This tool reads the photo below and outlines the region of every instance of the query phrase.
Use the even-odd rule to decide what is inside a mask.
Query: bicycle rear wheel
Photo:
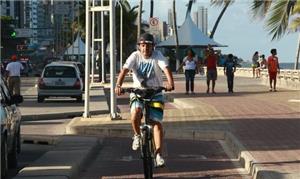
[[[143,130],[142,144],[142,148],[141,146],[142,151],[142,155],[144,170],[144,175],[145,179],[152,179],[153,177],[153,164],[152,147],[152,142],[151,138],[148,133],[146,129],[144,132]]]

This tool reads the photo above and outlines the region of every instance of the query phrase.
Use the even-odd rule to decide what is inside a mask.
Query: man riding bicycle
[[[163,86],[162,71],[163,71],[167,78],[168,83],[165,85],[166,91],[170,91],[174,89],[174,82],[173,77],[168,65],[166,58],[162,55],[160,51],[154,49],[154,39],[152,35],[148,33],[144,33],[146,34],[142,34],[138,42],[138,50],[132,53],[127,59],[119,75],[116,86],[115,91],[118,95],[122,95],[122,84],[126,74],[131,70],[133,71],[133,88],[148,88],[161,87]],[[156,147],[156,155],[155,159],[157,168],[158,167],[164,166],[165,162],[161,155],[162,153],[163,128],[162,124],[163,114],[163,93],[159,93],[154,96],[153,100],[160,103],[160,110],[150,110],[150,119],[152,120],[151,125],[153,126],[155,147]],[[131,93],[130,95],[131,121],[134,133],[132,147],[133,150],[137,150],[140,146],[140,129],[141,121],[143,114],[144,105],[135,94]]]

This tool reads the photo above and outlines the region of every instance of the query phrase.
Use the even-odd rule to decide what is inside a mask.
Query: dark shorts
[[[275,80],[277,76],[277,72],[269,72],[269,78],[273,80]]]
[[[207,70],[207,80],[217,80],[217,70],[213,70],[215,69],[211,70]]]

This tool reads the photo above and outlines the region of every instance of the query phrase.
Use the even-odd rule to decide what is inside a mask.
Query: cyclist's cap
[[[145,33],[140,36],[138,44],[154,44],[154,39],[153,35],[152,35],[148,33]]]
[[[11,58],[11,60],[17,60],[17,56],[16,55],[12,55]]]

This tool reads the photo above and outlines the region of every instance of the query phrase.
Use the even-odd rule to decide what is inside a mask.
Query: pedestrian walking
[[[224,69],[224,74],[226,75],[227,79],[228,89],[228,93],[233,93],[234,78],[234,74],[236,70],[236,64],[233,58],[233,55],[231,54],[229,54],[226,61],[225,60]]]
[[[191,94],[195,94],[194,91],[194,80],[197,69],[198,63],[197,57],[196,57],[194,52],[191,47],[186,51],[186,55],[183,60],[181,64],[177,70],[177,72],[184,66],[186,85],[186,92],[185,94],[189,95],[189,90],[191,90]]]
[[[23,70],[23,67],[21,63],[17,61],[17,56],[12,54],[11,61],[6,67],[7,75],[8,76],[7,81],[9,90],[12,96],[13,95],[20,95],[20,88],[21,82],[20,78],[21,70]]]
[[[255,73],[257,76],[256,70],[257,72],[256,68],[257,70],[258,64],[259,54],[257,50],[253,55],[252,58],[252,66],[253,74],[253,78],[255,78]]]
[[[214,52],[214,49],[211,47],[209,47],[207,51],[208,54],[206,56],[204,62],[207,68],[207,93],[209,93],[210,89],[210,81],[212,81],[212,93],[216,94],[215,89],[215,82],[217,79],[217,62],[218,58]]]
[[[276,86],[277,73],[280,73],[279,61],[277,56],[276,56],[277,54],[277,50],[275,49],[271,49],[271,56],[268,57],[267,65],[268,67],[268,71],[269,77],[270,87],[269,91],[273,91],[272,90],[275,92],[277,91]]]

